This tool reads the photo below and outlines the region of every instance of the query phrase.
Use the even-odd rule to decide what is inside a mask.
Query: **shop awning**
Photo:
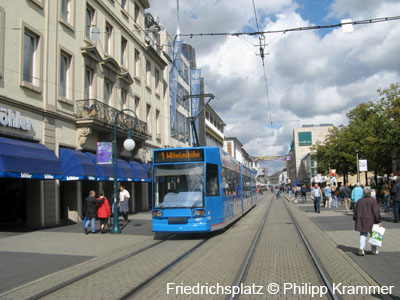
[[[134,174],[134,176],[133,181],[138,182],[151,182],[151,177],[150,179],[149,174],[147,166],[143,163],[138,162],[134,161],[130,161],[129,163],[133,170]]]
[[[60,161],[52,150],[41,144],[0,137],[0,177],[22,178],[29,179],[60,179],[63,177],[63,173]]]
[[[66,181],[89,180],[97,180],[96,166],[89,157],[80,151],[64,148],[60,148],[60,157],[62,168],[64,175],[62,180]]]
[[[113,169],[113,165],[111,164],[97,164],[96,159],[96,155],[92,153],[87,152],[83,153],[88,156],[95,165],[96,169],[97,177],[99,181],[112,181],[114,180]],[[132,169],[126,161],[119,159],[117,161],[117,180],[120,181],[133,181],[133,171]]]

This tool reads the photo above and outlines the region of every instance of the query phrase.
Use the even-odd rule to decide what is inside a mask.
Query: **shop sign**
[[[1,107],[0,108],[0,123],[1,125],[10,127],[27,131],[30,131],[32,127],[32,121],[26,118],[21,117],[21,115],[19,111],[15,111],[15,113],[12,109],[8,109]]]

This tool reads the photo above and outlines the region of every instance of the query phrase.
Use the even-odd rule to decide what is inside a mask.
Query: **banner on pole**
[[[112,164],[112,142],[97,142],[97,164]]]
[[[176,109],[177,91],[179,74],[178,69],[179,71],[181,63],[180,60],[180,56],[183,42],[180,40],[175,40],[174,42],[170,42],[169,47],[169,53],[172,59],[172,63],[170,65],[170,84],[171,108],[171,130],[176,130]]]

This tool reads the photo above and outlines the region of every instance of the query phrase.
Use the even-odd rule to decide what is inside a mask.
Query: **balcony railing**
[[[83,100],[76,100],[76,114],[77,118],[84,119],[88,119],[97,120],[105,123],[111,126],[114,126],[114,121],[117,114],[120,111],[100,101],[93,99],[85,99]],[[123,122],[129,125],[130,122],[135,122],[135,118],[125,113],[122,113],[118,115],[117,125],[119,128],[123,128]],[[138,119],[138,123],[134,131],[135,132],[144,135],[149,135],[147,131],[147,123],[146,123]]]

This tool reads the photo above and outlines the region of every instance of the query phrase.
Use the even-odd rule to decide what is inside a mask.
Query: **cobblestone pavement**
[[[158,278],[138,294],[134,296],[134,299],[225,299],[226,295],[212,296],[205,294],[186,294],[178,289],[182,286],[195,287],[196,285],[203,286],[214,286],[218,284],[221,286],[231,286],[251,244],[266,210],[267,206],[271,200],[264,196],[255,208],[250,211],[249,213],[227,230],[209,241],[180,263]]]
[[[212,235],[206,243],[134,295],[134,299],[225,299],[226,295],[184,294],[183,287],[232,286],[268,206],[272,202],[271,211],[259,240],[244,286],[262,286],[263,295],[240,298],[263,299],[309,299],[311,295],[295,295],[289,291],[284,295],[282,291],[274,296],[267,294],[267,284],[276,283],[282,288],[283,283],[296,284],[304,289],[311,285],[321,285],[309,258],[284,205],[284,198],[277,200],[269,194],[262,196],[256,207],[245,216],[221,233]],[[0,238],[0,265],[3,271],[0,278],[0,299],[26,299],[45,290],[145,247],[159,242],[151,232],[151,213],[130,216],[131,221],[121,235],[104,234],[86,235],[82,234],[82,224],[70,227],[62,227],[15,235]],[[385,281],[398,284],[398,239],[397,224],[387,224],[388,231],[385,235],[384,247],[378,256],[357,257],[353,252],[357,251],[358,235],[354,231],[351,216],[343,213],[340,209],[322,209],[321,214],[313,214],[311,204],[300,204],[290,203],[289,208],[301,227],[305,235],[334,283],[355,286],[384,285]],[[198,243],[205,236],[188,235],[169,239],[158,245],[50,295],[45,299],[115,299],[157,272]],[[343,295],[343,299],[376,299],[369,295]],[[390,264],[395,267],[382,267]]]
[[[307,286],[321,286],[322,284],[314,266],[291,218],[281,198],[280,200],[273,200],[273,203],[270,214],[266,221],[250,266],[245,282],[246,286],[254,284],[263,286],[264,295],[241,296],[240,299],[309,299],[312,295],[304,292]],[[268,285],[277,284],[281,291],[274,295],[268,293]],[[326,296],[316,298],[323,299],[327,299]]]
[[[382,249],[381,247],[379,255],[371,255],[370,251],[366,251],[366,256],[362,257],[357,255],[359,244],[359,233],[354,230],[354,222],[352,218],[352,212],[346,215],[344,206],[339,202],[338,208],[327,208],[321,207],[321,214],[315,214],[313,205],[310,201],[305,204],[301,203],[294,203],[300,215],[309,219],[312,224],[316,225],[317,229],[323,233],[328,243],[340,250],[338,253],[342,254],[342,261],[347,261],[356,268],[362,270],[361,274],[368,274],[365,280],[375,282],[382,286],[394,286],[392,296],[393,299],[400,299],[400,238],[400,225],[392,223],[392,215],[381,211],[383,221],[383,225],[386,229]],[[351,273],[349,276],[348,282],[352,282]],[[370,249],[368,244],[366,249]],[[295,198],[292,198],[292,204]],[[327,263],[328,266],[332,265]],[[355,285],[356,281],[352,284]]]

